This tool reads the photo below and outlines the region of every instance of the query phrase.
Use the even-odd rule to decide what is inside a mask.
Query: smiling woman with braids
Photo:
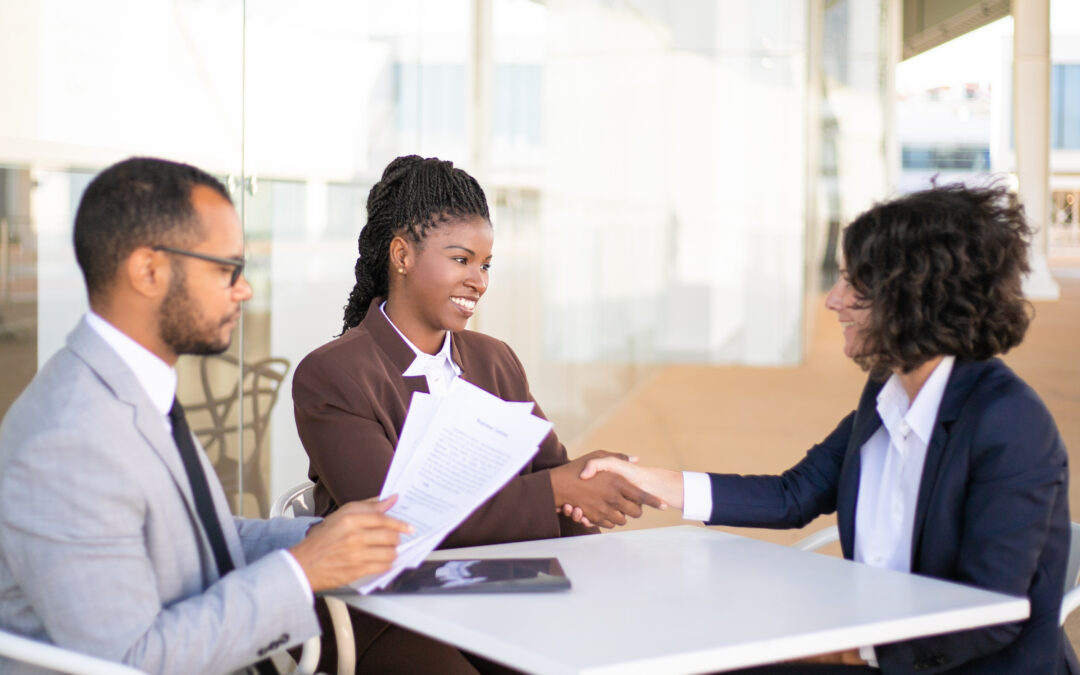
[[[487,288],[494,234],[484,193],[475,179],[446,161],[409,156],[393,160],[368,196],[368,221],[359,236],[355,284],[346,307],[342,335],[308,355],[296,369],[293,387],[296,423],[309,458],[317,513],[324,516],[342,504],[379,495],[414,391],[443,393],[458,376],[508,401],[533,401],[525,373],[515,354],[503,341],[464,329]],[[607,455],[598,451],[569,463],[564,447],[552,431],[522,471],[448,536],[441,546],[456,547],[582,534],[591,530],[557,513],[557,507],[569,503],[582,506],[589,521],[611,527],[641,514],[641,502],[660,504],[618,475],[609,473],[603,481],[583,481],[578,477],[587,459]],[[450,647],[363,614],[354,615],[360,671],[369,672],[472,672],[477,660]]]
[[[856,408],[796,465],[779,476],[685,473],[604,458],[589,463],[583,478],[602,470],[618,472],[690,517],[710,524],[781,528],[802,527],[822,514],[836,512],[843,556],[869,565],[945,579],[1030,599],[1030,617],[1025,621],[824,655],[809,663],[771,666],[751,672],[860,672],[878,668],[885,673],[1078,673],[1075,655],[1058,622],[1070,539],[1067,453],[1054,422],[1039,396],[996,356],[1020,344],[1030,323],[1030,307],[1022,294],[1022,277],[1028,270],[1028,227],[1021,207],[1003,187],[975,188],[954,185],[917,192],[873,207],[848,226],[843,233],[844,270],[825,301],[843,328],[843,352],[871,374]]]

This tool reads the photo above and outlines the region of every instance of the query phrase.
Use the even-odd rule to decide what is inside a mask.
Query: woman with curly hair
[[[973,188],[954,185],[914,193],[873,207],[844,229],[842,274],[826,298],[826,307],[836,313],[844,334],[844,353],[870,374],[857,407],[799,463],[779,476],[686,473],[634,465],[609,458],[591,461],[581,477],[614,470],[692,518],[714,525],[795,528],[835,510],[844,557],[871,565],[955,581],[1030,599],[1031,613],[1026,621],[824,655],[809,662],[758,668],[751,672],[870,672],[1057,673],[1076,672],[1076,658],[1058,623],[1070,537],[1067,454],[1052,417],[1036,393],[997,357],[1022,341],[1032,313],[1020,283],[1028,268],[1028,229],[1021,206],[1003,187]]]

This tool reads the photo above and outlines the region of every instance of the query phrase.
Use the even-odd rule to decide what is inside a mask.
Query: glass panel
[[[837,1],[824,3],[818,55],[811,59],[813,78],[819,87],[812,107],[819,115],[811,135],[816,141],[817,166],[811,165],[811,192],[809,199],[814,204],[807,231],[808,275],[819,278],[808,286],[811,293],[830,287],[835,282],[837,271],[837,250],[842,227],[890,190],[885,150],[889,141],[886,124],[891,106],[889,69],[896,67],[888,57],[888,2]],[[904,161],[925,162],[930,160],[917,150],[904,153]],[[808,295],[806,299],[816,301],[816,295]]]
[[[626,2],[495,0],[487,2],[412,0],[397,3],[330,1],[312,5],[270,0],[247,4],[245,163],[259,184],[245,211],[256,297],[247,307],[245,362],[273,356],[290,362],[281,391],[291,390],[291,368],[311,350],[337,334],[349,289],[367,191],[392,157],[409,152],[452,160],[478,177],[489,195],[497,234],[491,285],[475,321],[475,328],[508,341],[525,363],[535,395],[568,442],[658,364],[677,361],[782,364],[800,359],[803,298],[808,291],[806,261],[821,265],[827,220],[808,212],[807,147],[818,135],[807,130],[808,67],[826,72],[821,179],[814,167],[812,191],[828,194],[826,215],[838,223],[886,192],[882,156],[865,148],[884,148],[884,76],[884,3],[820,3],[830,30],[827,57],[810,50],[810,5],[806,0],[724,3],[715,0]],[[308,469],[289,405],[279,401],[270,414],[271,495],[299,480]]]
[[[38,288],[37,267],[38,249],[37,232],[38,228],[30,202],[33,189],[33,179],[28,168],[0,167],[0,368],[4,374],[0,388],[0,411],[6,411],[37,370],[37,306]]]
[[[245,308],[245,362],[252,365],[273,357],[289,368],[279,386],[281,396],[267,413],[269,424],[258,448],[244,447],[245,463],[269,474],[271,497],[305,477],[308,461],[297,435],[290,398],[292,370],[304,355],[341,332],[342,310],[352,286],[357,234],[365,221],[366,194],[392,157],[411,153],[444,157],[462,164],[468,149],[467,79],[471,13],[469,0],[409,0],[391,3],[344,0],[307,4],[278,0],[247,4],[245,81],[247,102],[245,165],[258,189],[246,195],[245,223],[255,295]],[[245,482],[245,502],[261,509],[265,500]]]
[[[1051,149],[1080,149],[1080,64],[1056,64],[1052,66],[1051,91]]]
[[[339,331],[368,190],[390,158],[407,152],[450,159],[477,175],[488,192],[498,233],[493,283],[475,327],[509,341],[523,359],[537,395],[568,441],[657,364],[678,361],[784,364],[799,359],[808,268],[827,260],[831,229],[884,192],[880,154],[865,149],[883,147],[883,3],[824,2],[822,52],[812,49],[810,5],[806,0],[772,0],[756,3],[491,0],[489,25],[469,0],[336,1],[302,4],[285,0],[201,2],[196,0],[87,3],[1,0],[0,58],[23,66],[0,73],[0,92],[22,105],[0,107],[0,360],[15,362],[0,401],[8,401],[59,344],[86,303],[69,245],[72,211],[87,181],[101,167],[133,153],[187,160],[230,180],[244,219],[254,297],[245,310],[243,332],[225,358],[181,360],[181,392],[239,511],[264,511],[269,498],[303,476],[307,466],[288,403],[293,365]],[[808,88],[806,72],[822,72],[822,95]],[[807,129],[807,111],[821,105],[820,129]],[[820,158],[807,182],[807,148]],[[979,152],[947,161],[978,162]]]
[[[118,0],[84,3],[55,0],[0,0],[0,62],[17,65],[0,71],[0,181],[0,366],[5,374],[0,389],[1,415],[41,365],[59,348],[87,306],[85,288],[70,244],[74,214],[86,184],[103,167],[131,155],[159,156],[195,164],[219,175],[240,174],[242,1],[157,0],[135,3]],[[179,364],[181,401],[195,407],[204,397],[198,360],[183,358]],[[192,415],[192,428],[204,428],[212,423]],[[219,383],[228,389],[236,372]]]

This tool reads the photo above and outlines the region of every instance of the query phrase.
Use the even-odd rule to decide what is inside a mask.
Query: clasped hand
[[[600,450],[589,453],[550,471],[556,510],[587,526],[598,525],[606,529],[625,524],[627,516],[636,518],[642,515],[642,505],[664,508],[663,501],[629,480],[618,471],[606,469],[605,461],[630,466],[632,460],[625,455]]]
[[[619,485],[629,485],[647,498],[637,500],[637,504],[645,504],[663,510],[670,505],[681,510],[683,506],[683,485],[681,472],[653,467],[644,467],[636,464],[636,459],[619,454],[597,451],[572,462],[566,466],[583,464],[578,477],[581,483],[609,482]],[[601,520],[595,518],[587,505],[581,502],[567,500],[556,503],[561,504],[560,512],[576,521],[586,525],[598,524],[602,527],[613,527],[612,523],[621,525],[625,523],[625,517],[620,523],[609,518]],[[627,515],[639,517],[642,511],[638,505],[636,512],[622,511]]]

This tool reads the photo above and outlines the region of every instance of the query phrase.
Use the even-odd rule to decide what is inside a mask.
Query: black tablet
[[[391,584],[377,593],[488,593],[548,591],[569,589],[571,585],[561,566],[556,558],[502,558],[498,559],[461,559],[425,562],[416,568],[403,571]]]

